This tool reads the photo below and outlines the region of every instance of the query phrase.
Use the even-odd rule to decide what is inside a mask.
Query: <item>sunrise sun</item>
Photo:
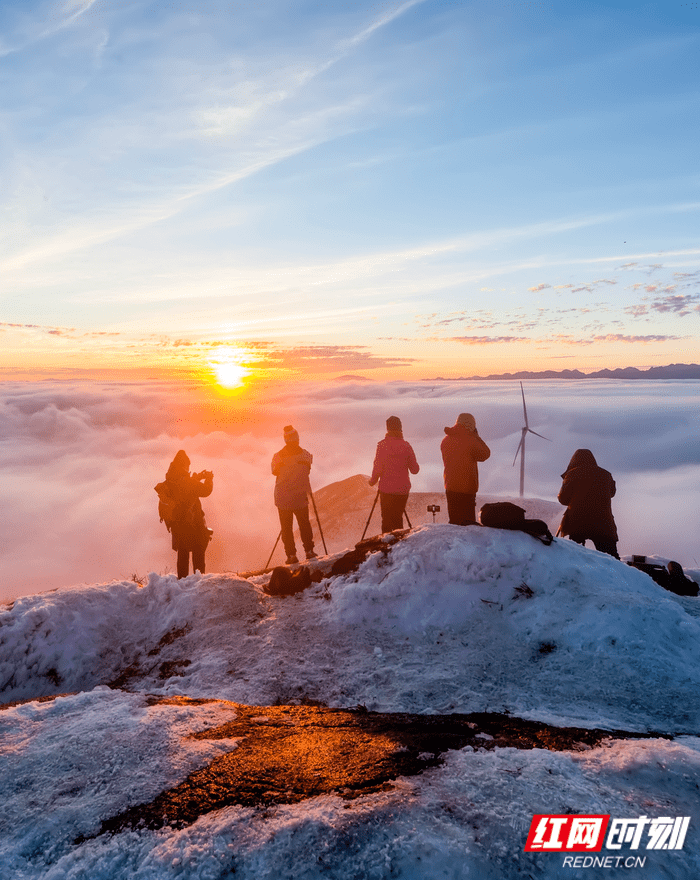
[[[243,385],[243,380],[250,372],[248,368],[241,364],[239,355],[227,349],[216,349],[208,359],[208,363],[214,374],[217,383],[223,387],[229,389],[236,388]]]

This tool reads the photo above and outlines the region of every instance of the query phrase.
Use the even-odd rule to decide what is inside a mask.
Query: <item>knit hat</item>
[[[299,437],[298,432],[294,429],[292,425],[286,425],[283,430],[285,443],[288,444],[299,443]]]
[[[472,414],[466,413],[461,413],[458,417],[456,422],[456,426],[462,426],[467,428],[472,431],[476,431],[476,425],[475,420]]]
[[[390,416],[386,421],[386,427],[388,431],[402,431],[402,424],[400,418],[396,416]]]

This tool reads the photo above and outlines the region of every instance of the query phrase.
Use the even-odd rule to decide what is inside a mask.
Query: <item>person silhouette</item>
[[[276,479],[274,494],[274,502],[278,509],[282,539],[286,554],[287,565],[298,563],[293,528],[294,516],[296,518],[307,559],[315,558],[313,535],[309,516],[308,497],[311,491],[309,475],[313,457],[311,453],[300,447],[298,432],[290,424],[283,428],[285,446],[272,457],[271,470]]]
[[[184,450],[178,450],[167,471],[165,482],[172,507],[172,512],[168,522],[172,536],[172,549],[177,552],[177,574],[180,579],[188,576],[190,553],[192,558],[192,571],[205,574],[205,553],[213,532],[207,528],[200,498],[209,496],[213,489],[213,475],[211,471],[189,474],[190,460]]]
[[[403,527],[403,517],[411,486],[409,472],[416,475],[420,470],[412,447],[403,437],[401,420],[396,416],[390,416],[386,421],[387,432],[385,438],[378,442],[369,486],[379,485],[380,505],[382,521],[382,532],[386,533]]]
[[[565,472],[561,475],[563,480],[557,500],[566,507],[559,530],[561,534],[582,545],[589,539],[593,541],[596,550],[619,558],[617,547],[618,535],[610,501],[616,492],[616,484],[610,472],[598,466],[593,453],[587,449],[577,449],[573,455]]]
[[[460,413],[454,426],[444,428],[445,435],[441,444],[441,450],[444,466],[444,482],[450,524],[467,525],[476,524],[476,494],[479,487],[477,462],[486,461],[490,456],[490,449],[480,437],[476,427],[474,416],[469,413]]]

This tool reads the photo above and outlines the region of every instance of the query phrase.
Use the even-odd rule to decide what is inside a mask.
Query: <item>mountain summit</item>
[[[692,816],[685,848],[648,855],[670,877],[689,880],[700,873],[696,779],[700,778],[700,599],[675,597],[625,563],[562,539],[546,546],[524,533],[437,523],[422,525],[343,575],[325,575],[334,558],[313,560],[319,580],[294,598],[271,598],[262,590],[267,574],[248,580],[230,575],[150,576],[144,586],[128,580],[20,598],[0,614],[2,738],[0,875],[27,880],[89,877],[93,880],[332,877],[463,878],[561,877],[561,856],[522,852],[533,813],[630,816]]]

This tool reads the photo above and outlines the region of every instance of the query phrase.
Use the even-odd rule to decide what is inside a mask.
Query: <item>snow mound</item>
[[[547,547],[526,534],[479,527],[422,526],[385,553],[375,552],[352,574],[327,579],[292,599],[265,596],[259,584],[225,575],[191,576],[185,580],[151,574],[146,586],[125,581],[22,598],[0,615],[0,690],[4,702],[109,685],[161,694],[224,699],[251,704],[318,702],[333,706],[363,705],[381,711],[444,712],[503,711],[552,723],[671,732],[695,731],[700,721],[700,599],[677,597],[661,589],[647,575],[612,558],[561,539]]]
[[[697,780],[699,773],[700,600],[668,594],[641,571],[563,539],[547,547],[524,533],[437,524],[416,529],[385,552],[375,551],[355,572],[326,579],[292,598],[273,598],[262,592],[262,577],[249,580],[225,575],[150,577],[145,586],[127,580],[22,598],[0,612],[0,684],[4,701],[30,700],[2,710],[0,748],[0,876],[28,880],[171,880],[331,878],[531,877],[549,880],[562,876],[561,854],[522,852],[533,813],[692,816],[684,850],[649,854],[648,874],[683,880],[698,877]],[[153,799],[241,744],[239,739],[209,740],[191,735],[233,720],[238,709],[226,699],[258,706],[310,701],[391,711],[447,712],[502,711],[547,722],[693,735],[603,741],[599,747],[569,751],[463,748],[446,752],[443,763],[415,776],[399,777],[385,790],[348,800],[339,793],[264,807],[229,806],[204,814],[191,825],[98,834],[102,822]],[[79,692],[43,702],[35,698],[67,691]],[[332,558],[313,563],[317,571],[329,571]]]

